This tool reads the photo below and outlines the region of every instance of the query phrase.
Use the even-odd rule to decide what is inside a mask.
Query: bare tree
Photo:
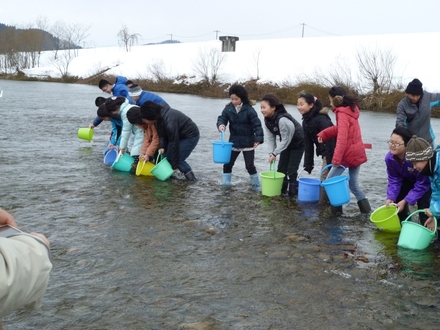
[[[162,83],[167,81],[171,78],[168,78],[168,74],[165,67],[163,60],[155,60],[149,65],[147,69],[149,73],[153,76],[153,80],[159,83]]]
[[[206,83],[211,86],[213,86],[219,83],[221,77],[220,71],[223,64],[225,60],[225,54],[216,48],[199,48],[198,56],[193,63],[193,68],[197,75],[201,77],[202,81]]]
[[[393,54],[391,50],[386,50],[382,51],[377,49],[373,50],[368,50],[364,48],[358,51],[356,56],[359,69],[360,80],[364,81],[366,90],[365,92],[371,94],[379,94],[388,93],[393,86],[394,74],[394,68],[396,63],[397,57]]]
[[[260,47],[258,48],[257,48],[253,54],[252,61],[253,64],[256,70],[256,80],[259,80],[260,78],[259,74],[260,62],[260,57],[262,49]]]
[[[121,30],[118,32],[119,44],[122,48],[123,46],[128,53],[130,51],[132,46],[138,43],[138,39],[140,36],[140,34],[134,33],[135,34],[130,34],[126,25],[123,25]]]

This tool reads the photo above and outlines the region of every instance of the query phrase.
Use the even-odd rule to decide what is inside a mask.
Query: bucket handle
[[[162,161],[163,155],[161,152],[158,152],[158,155],[156,159],[156,163],[155,163],[156,165]]]
[[[320,178],[321,178],[324,171],[326,169],[333,166],[333,164],[329,164],[324,167],[322,169],[320,173],[319,179]],[[349,177],[348,168],[347,168],[340,164],[339,166],[338,164],[338,166],[343,168],[347,173],[348,181],[349,179]]]
[[[416,210],[413,212],[403,221],[401,222],[407,222],[411,217],[417,213],[423,213],[421,212],[425,213],[425,210]],[[435,223],[435,227],[433,232],[432,233],[433,235],[437,235],[437,219],[433,216],[433,217]]]
[[[123,155],[121,151],[119,151],[117,156],[114,162],[115,163],[117,163],[122,156]]]
[[[271,162],[270,165],[270,171],[274,172],[273,173],[273,177],[275,180],[276,176],[276,171],[275,160]]]
[[[221,139],[222,145],[224,145],[225,139],[224,140],[225,134],[224,130],[222,130],[221,133]]]

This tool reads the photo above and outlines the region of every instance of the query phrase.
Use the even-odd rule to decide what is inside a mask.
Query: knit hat
[[[422,95],[423,93],[422,84],[419,79],[415,78],[410,82],[405,90],[405,93],[413,95]]]
[[[137,84],[133,84],[129,89],[129,94],[131,97],[136,96],[140,96],[142,91],[141,87],[138,85]]]
[[[424,161],[431,159],[434,154],[434,152],[431,146],[425,139],[418,137],[414,135],[407,144],[406,159],[411,162]]]

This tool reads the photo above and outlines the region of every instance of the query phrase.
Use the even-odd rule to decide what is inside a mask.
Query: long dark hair
[[[161,113],[162,106],[161,106],[157,103],[150,101],[146,101],[140,108],[140,116],[142,119],[151,120],[151,121],[156,120],[161,120],[162,118],[160,111]]]
[[[279,113],[287,113],[287,111],[284,106],[278,99],[275,95],[271,94],[265,94],[267,95],[263,96],[262,101],[266,101],[271,107],[275,107],[275,111]]]
[[[335,107],[342,106],[349,106],[353,112],[355,111],[356,107],[360,107],[358,105],[359,100],[357,96],[351,95],[347,95],[346,91],[341,87],[335,86],[329,90],[329,94],[333,99],[333,104]]]
[[[304,98],[307,104],[311,105],[313,104],[315,108],[319,109],[318,110],[318,111],[322,109],[323,108],[322,104],[319,99],[318,99],[313,95],[309,93],[301,93],[299,96],[299,98]]]

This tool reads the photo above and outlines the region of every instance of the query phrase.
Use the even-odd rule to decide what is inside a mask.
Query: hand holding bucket
[[[433,217],[435,225],[433,231],[421,225],[411,221],[407,221],[415,214],[418,213],[425,212],[425,210],[417,210],[412,213],[401,223],[402,227],[397,245],[408,249],[418,250],[422,250],[428,247],[431,241],[436,237],[437,233],[437,220]]]
[[[285,174],[276,171],[275,161],[270,164],[270,171],[260,173],[261,181],[261,187],[262,195],[271,197],[273,196],[277,196],[281,195],[282,185],[285,175]]]

